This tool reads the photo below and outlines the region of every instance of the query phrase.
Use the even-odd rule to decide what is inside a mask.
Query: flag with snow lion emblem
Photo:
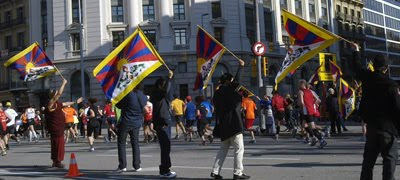
[[[283,62],[280,70],[277,74],[275,81],[275,89],[277,89],[277,85],[280,81],[286,77],[288,73],[294,70],[308,60],[315,56],[315,55],[339,40],[338,36],[299,17],[285,10],[282,10],[283,19],[285,28],[290,38],[291,45],[290,45],[286,56]]]
[[[212,76],[214,70],[220,59],[225,51],[225,47],[220,43],[216,40],[202,28],[198,27],[197,40],[196,44],[197,60],[197,74],[194,87],[194,91],[201,88],[204,89],[207,87],[208,82]]]
[[[50,60],[45,53],[40,47],[38,43],[36,42],[24,50],[14,56],[7,61],[3,66],[15,69],[20,73],[20,79],[27,81],[31,81],[45,77],[55,72],[56,72],[56,68]]]
[[[101,86],[106,97],[111,100],[113,104],[117,104],[121,100],[130,92],[146,77],[162,65],[162,59],[153,46],[146,37],[140,28],[137,28],[135,32],[125,40],[114,50],[94,69],[93,74],[100,83]]]

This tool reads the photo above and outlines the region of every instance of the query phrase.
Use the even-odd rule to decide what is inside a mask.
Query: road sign
[[[256,42],[253,46],[252,48],[253,52],[256,56],[263,56],[266,52],[266,48],[265,44],[264,44],[261,42]]]

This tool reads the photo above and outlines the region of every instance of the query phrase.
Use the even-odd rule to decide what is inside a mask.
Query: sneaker
[[[133,173],[134,172],[138,172],[142,171],[142,168],[139,167],[138,169],[132,168]]]
[[[212,136],[210,136],[208,137],[210,144],[213,143],[214,137]]]
[[[89,152],[94,152],[95,151],[94,147],[91,147],[89,150]]]
[[[179,139],[179,135],[176,135],[174,139]]]
[[[1,155],[4,156],[8,155],[7,154],[7,152],[6,151],[2,151]]]
[[[306,137],[303,142],[305,144],[310,144],[310,141],[308,137]]]
[[[167,173],[161,174],[160,173],[160,178],[165,179],[169,179],[176,178],[177,175],[176,172],[172,172],[172,171]]]
[[[318,141],[318,139],[316,138],[312,138],[312,140],[310,146],[315,146]]]
[[[234,180],[241,179],[250,179],[250,176],[247,175],[243,173],[242,175],[234,175],[233,178]]]
[[[327,142],[324,140],[323,139],[320,143],[319,147],[317,148],[322,149],[327,145]]]
[[[65,165],[61,163],[58,163],[54,164],[54,167],[59,168],[61,169],[65,167]]]
[[[221,175],[213,173],[211,173],[210,176],[211,177],[214,179],[223,179],[223,177]]]
[[[114,171],[117,173],[120,173],[128,171],[127,170],[127,168],[123,168],[123,169],[118,168]]]
[[[277,134],[275,134],[274,138],[275,140],[279,140],[279,135]]]
[[[256,143],[256,140],[254,139],[255,140],[252,140],[249,142],[253,144]]]

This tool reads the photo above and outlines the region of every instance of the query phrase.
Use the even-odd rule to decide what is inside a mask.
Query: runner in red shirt
[[[274,91],[273,94],[272,101],[273,111],[275,114],[275,118],[276,130],[275,139],[278,140],[280,131],[280,125],[285,123],[284,121],[285,113],[285,109],[288,103],[287,102],[282,96],[281,97],[277,91]]]
[[[311,146],[314,146],[319,140],[320,144],[319,148],[322,148],[327,145],[326,141],[322,139],[321,133],[317,130],[316,131],[315,125],[314,118],[316,114],[315,103],[318,98],[316,96],[310,89],[307,89],[307,82],[304,80],[300,80],[299,85],[298,100],[299,100],[298,104],[303,110],[301,114],[303,119],[305,120],[308,126],[303,128],[308,132],[312,139]]]
[[[1,103],[0,104],[0,143],[1,155],[4,156],[7,154],[5,146],[5,142],[4,138],[6,134],[7,130],[7,120],[8,120],[2,108],[3,107]]]
[[[114,108],[112,106],[111,101],[107,100],[104,109],[104,114],[106,118],[106,120],[108,127],[108,139],[105,141],[111,141],[111,139],[115,139],[117,135],[116,134],[115,130],[117,129],[115,127],[116,121]]]

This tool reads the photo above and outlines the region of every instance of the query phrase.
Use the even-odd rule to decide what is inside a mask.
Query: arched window
[[[228,73],[229,71],[226,65],[222,64],[223,63],[218,63],[216,67],[212,76],[212,83],[214,84],[218,83],[218,82],[220,78],[224,73]]]
[[[70,81],[71,95],[71,100],[75,100],[80,97],[82,96],[81,89],[81,71],[79,70],[72,74]],[[85,72],[84,74],[85,90],[85,94],[86,98],[90,97],[90,82],[89,77]]]

